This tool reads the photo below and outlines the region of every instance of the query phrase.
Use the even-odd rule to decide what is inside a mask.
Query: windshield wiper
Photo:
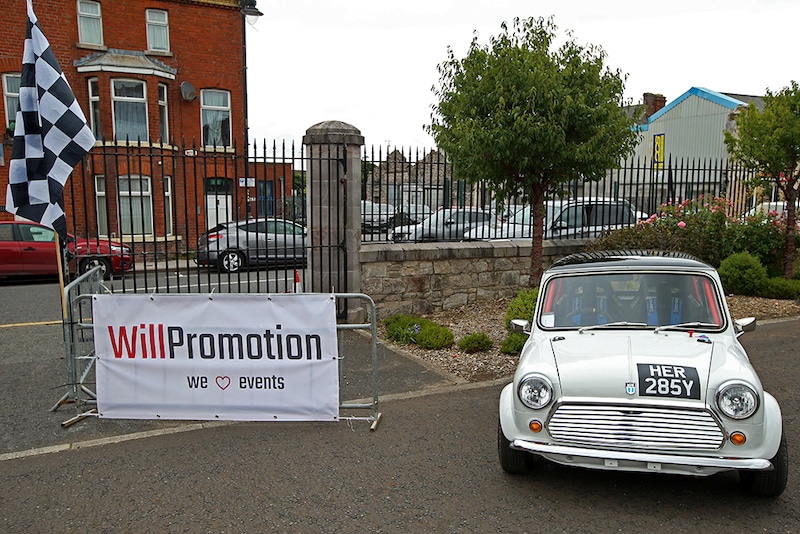
[[[667,330],[685,328],[718,328],[721,326],[715,323],[693,322],[689,322],[685,323],[675,324],[669,325],[665,325],[655,328],[654,333],[658,333],[663,330]]]
[[[582,327],[578,330],[579,334],[584,332],[588,330],[611,327],[645,327],[649,326],[645,323],[635,322],[621,321],[603,324],[599,324]]]

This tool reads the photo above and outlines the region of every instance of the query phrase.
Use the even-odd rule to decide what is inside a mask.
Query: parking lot
[[[766,388],[780,401],[789,442],[791,467],[788,490],[778,499],[755,499],[741,491],[735,473],[700,478],[596,472],[558,467],[543,469],[523,478],[506,475],[499,467],[496,452],[497,399],[504,381],[465,386],[390,349],[381,358],[381,423],[374,433],[361,423],[252,423],[191,426],[164,421],[120,421],[88,419],[65,429],[59,424],[74,412],[67,406],[54,413],[48,410],[63,391],[63,364],[60,349],[57,291],[48,286],[1,286],[2,302],[16,302],[15,311],[2,310],[0,344],[2,372],[0,396],[3,400],[0,523],[6,532],[83,531],[318,532],[624,532],[731,531],[797,532],[800,528],[800,478],[796,451],[800,440],[796,361],[800,320],[767,323],[741,338]],[[148,438],[134,433],[154,430]],[[40,301],[27,297],[33,291]]]

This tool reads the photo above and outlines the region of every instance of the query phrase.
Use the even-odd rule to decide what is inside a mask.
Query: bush
[[[529,336],[527,334],[520,332],[511,332],[501,345],[501,353],[506,354],[517,354],[521,353],[523,347]]]
[[[487,351],[492,347],[493,343],[487,334],[483,332],[476,333],[470,334],[460,340],[458,344],[459,349],[467,353],[471,353]]]
[[[789,299],[794,300],[800,298],[800,279],[795,279],[787,280],[781,277],[775,277],[766,280],[759,296],[764,297],[778,299]]]
[[[386,334],[388,339],[403,344],[412,344],[417,342],[417,338],[423,327],[429,324],[433,324],[430,320],[410,315],[398,315],[387,318],[384,322],[387,330]]]
[[[532,320],[535,309],[536,302],[538,294],[538,288],[521,290],[513,300],[509,303],[504,319],[506,329],[510,331],[510,324],[512,319],[524,319],[530,321]]]
[[[752,255],[745,252],[734,254],[723,260],[718,270],[724,288],[726,292],[740,295],[750,295],[754,296],[759,295],[766,284],[768,279],[766,268]]]
[[[423,349],[435,350],[445,348],[451,346],[454,342],[454,335],[452,330],[429,321],[426,324],[422,325],[420,330],[416,337],[416,344]]]
[[[664,250],[688,253],[715,267],[719,267],[723,259],[733,254],[747,252],[755,256],[771,275],[778,276],[783,272],[782,262],[785,243],[786,218],[773,212],[748,217],[743,220],[729,216],[732,207],[725,199],[715,198],[708,200],[701,197],[696,200],[687,200],[678,204],[664,204],[649,218],[634,226],[614,230],[587,244],[587,251],[618,250]]]

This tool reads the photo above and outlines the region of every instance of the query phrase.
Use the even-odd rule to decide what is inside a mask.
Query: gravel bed
[[[515,369],[518,357],[500,353],[500,347],[507,334],[503,322],[507,307],[511,299],[501,299],[491,302],[485,302],[437,312],[424,316],[436,323],[449,328],[453,331],[456,342],[452,347],[440,350],[425,350],[413,345],[392,346],[394,350],[404,352],[420,359],[467,382],[477,382],[490,380],[512,375]],[[729,308],[734,319],[753,316],[760,320],[800,317],[800,301],[770,299],[741,296],[728,296]],[[470,354],[460,351],[456,343],[467,334],[483,332],[493,340],[493,347],[488,351]],[[379,324],[378,329],[380,338],[386,340],[384,325]]]

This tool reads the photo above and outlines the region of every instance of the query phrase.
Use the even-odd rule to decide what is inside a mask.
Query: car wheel
[[[106,258],[91,257],[81,260],[79,266],[79,272],[81,275],[86,273],[95,267],[100,265],[101,269],[102,277],[107,280],[110,279],[112,272],[111,262]]]
[[[785,433],[782,430],[782,434],[779,447],[775,456],[771,459],[774,469],[770,471],[740,471],[740,479],[743,485],[751,494],[760,496],[771,497],[776,497],[782,494],[786,487],[788,476],[788,450]]]
[[[236,251],[226,251],[220,256],[219,263],[220,270],[230,273],[235,273],[241,271],[244,266],[245,262],[243,255]]]
[[[511,443],[504,435],[501,424],[498,421],[498,432],[497,441],[499,461],[503,470],[508,473],[516,475],[530,473],[533,462],[533,458],[531,454],[510,448]]]

